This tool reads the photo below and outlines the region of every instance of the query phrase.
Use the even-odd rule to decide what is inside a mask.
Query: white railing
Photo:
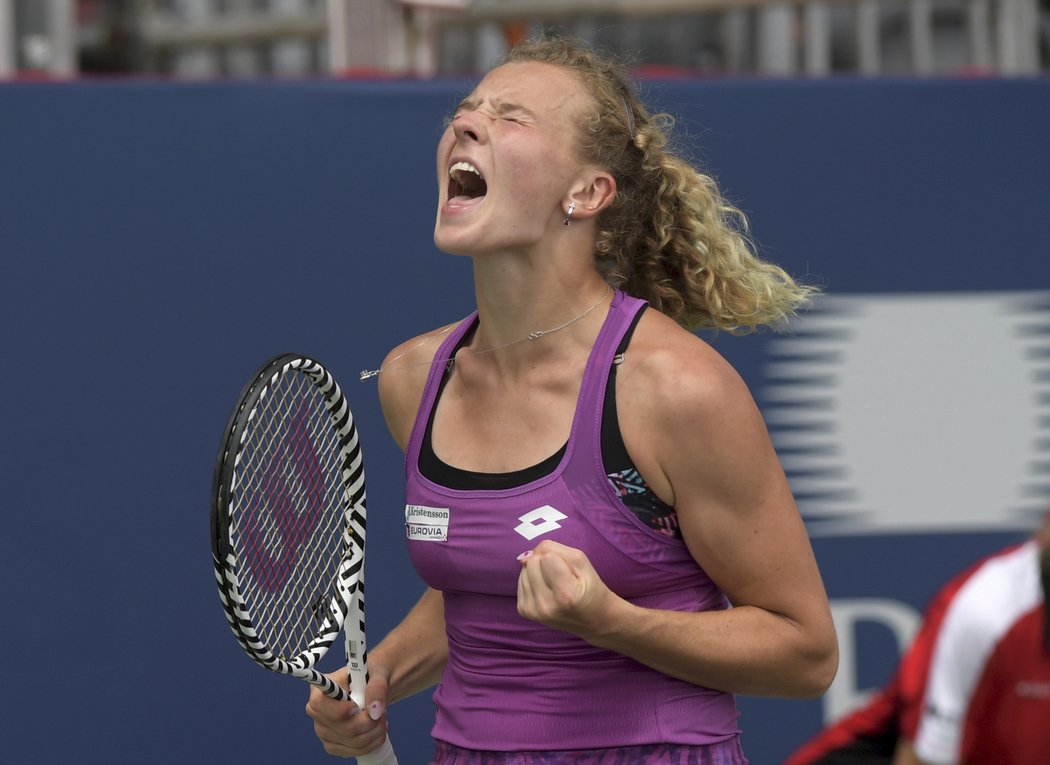
[[[476,68],[483,68],[503,53],[509,26],[574,25],[583,36],[596,28],[593,19],[612,20],[617,26],[656,16],[670,19],[703,16],[719,26],[723,71],[779,75],[824,76],[833,73],[833,46],[850,48],[853,72],[872,75],[901,69],[921,75],[943,72],[944,18],[951,18],[953,66],[1006,75],[1032,74],[1049,67],[1040,60],[1040,35],[1050,38],[1050,19],[1040,17],[1039,0],[268,0],[137,0],[138,31],[142,48],[165,61],[164,72],[187,77],[340,74],[351,72],[395,73],[429,77],[441,70],[442,41],[451,35],[468,48]],[[18,11],[27,7],[26,0],[0,0],[0,78],[16,76],[28,69],[63,78],[76,74],[76,0],[33,0],[35,15],[46,19],[41,28],[28,30]],[[885,32],[889,18],[905,33],[888,55]],[[843,29],[843,14],[851,19]]]
[[[75,0],[44,0],[33,14],[40,23],[34,28],[19,28],[19,10],[25,11],[28,7],[13,0],[0,0],[0,78],[10,77],[24,71],[35,72],[58,78],[70,77],[76,73],[76,43]]]
[[[729,70],[745,58],[743,49],[753,46],[754,72],[770,75],[828,75],[831,71],[832,6],[853,6],[853,45],[859,74],[877,74],[884,71],[883,24],[888,14],[904,14],[908,40],[908,71],[922,76],[937,71],[937,17],[952,14],[965,30],[961,65],[1006,76],[1039,72],[1040,19],[1039,0],[731,0],[574,0],[468,0],[464,16],[477,21],[529,20],[546,23],[567,22],[587,16],[633,18],[704,13],[721,15]]]
[[[14,27],[13,0],[0,0],[0,79],[12,76],[16,71],[15,42],[17,38]]]
[[[281,76],[307,76],[328,68],[320,64],[326,56],[323,47],[328,34],[328,24],[323,4],[307,0],[272,0],[264,6],[249,0],[180,0],[164,2],[157,0],[139,0],[139,33],[150,62],[167,61],[165,69],[177,77],[196,78],[272,75]]]

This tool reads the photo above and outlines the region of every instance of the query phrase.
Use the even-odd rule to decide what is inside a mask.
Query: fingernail
[[[377,721],[382,717],[382,706],[378,701],[374,701],[368,705],[368,712],[369,716],[372,720]]]
[[[529,558],[533,554],[531,550],[529,550],[516,557],[519,562],[523,562]]]

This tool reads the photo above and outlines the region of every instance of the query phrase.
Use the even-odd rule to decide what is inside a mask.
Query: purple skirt
[[[739,738],[733,738],[721,743],[709,745],[684,745],[662,744],[616,748],[581,750],[518,752],[489,752],[463,749],[439,740],[435,742],[435,756],[430,765],[747,765],[748,761],[740,746]]]

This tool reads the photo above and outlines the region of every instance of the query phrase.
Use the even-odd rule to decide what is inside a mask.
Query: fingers
[[[365,691],[365,709],[370,719],[377,722],[385,716],[389,689],[389,674],[385,668],[373,665]]]
[[[521,576],[529,586],[529,590],[538,600],[538,604],[557,609],[571,609],[578,598],[580,581],[573,566],[558,552],[538,555],[525,566]]]
[[[552,541],[548,540],[540,543],[537,547],[518,556],[518,560],[525,572],[538,581],[542,580],[549,588],[577,581],[592,571],[589,561],[583,551]]]
[[[313,720],[315,733],[327,753],[341,757],[355,757],[376,749],[383,741],[387,734],[387,720],[382,711],[374,718],[351,701],[342,701],[328,697],[318,687],[311,687],[309,699],[306,705],[306,713]],[[379,702],[384,712],[386,703]],[[337,679],[339,673],[333,673],[333,679]],[[385,681],[382,695],[385,700]]]
[[[518,582],[518,612],[524,617],[556,628],[577,631],[581,627],[588,603],[588,595],[601,583],[585,555],[579,550],[548,540],[518,558],[521,565]]]

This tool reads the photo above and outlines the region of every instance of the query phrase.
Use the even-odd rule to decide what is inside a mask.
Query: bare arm
[[[743,382],[721,358],[691,335],[670,333],[658,326],[661,337],[658,352],[647,353],[645,339],[622,367],[616,395],[626,445],[650,487],[677,511],[684,538],[693,556],[736,606],[726,611],[687,613],[640,608],[618,597],[602,584],[582,553],[546,541],[525,561],[519,597],[525,616],[577,634],[592,643],[625,654],[660,671],[692,683],[738,693],[806,697],[824,693],[837,669],[837,644],[826,596],[809,541],[760,415]],[[643,337],[644,317],[635,339]]]
[[[447,658],[443,616],[443,602],[439,592],[428,590],[400,624],[369,654],[369,678],[365,694],[365,710],[360,710],[351,702],[340,701],[327,697],[316,687],[312,688],[306,710],[314,722],[315,733],[328,753],[342,757],[355,757],[374,750],[383,742],[387,731],[386,706],[430,686],[438,681]],[[345,687],[347,682],[347,670],[343,668],[332,676]]]
[[[402,622],[370,653],[370,668],[373,674],[382,673],[389,679],[389,699],[391,703],[437,683],[447,658],[447,643],[444,620],[443,598],[440,592],[429,588]],[[403,452],[406,448],[429,368],[428,363],[436,351],[447,328],[442,328],[403,343],[389,353],[382,366],[385,371],[379,377],[379,393],[382,410],[392,437]]]
[[[433,685],[439,680],[447,659],[447,645],[442,594],[437,591],[429,588],[405,617],[369,654],[369,678],[365,694],[365,710],[360,710],[352,703],[333,700],[313,687],[305,711],[313,719],[315,732],[328,753],[342,757],[354,757],[372,751],[382,743],[387,731],[386,706]],[[405,448],[425,376],[425,367],[415,364],[415,358],[408,360],[406,368],[380,377],[380,399],[390,432],[400,447]],[[384,369],[394,359],[409,355],[404,349],[422,348],[417,338],[392,352],[384,363]],[[346,687],[346,668],[332,674],[336,681]]]
[[[440,592],[429,588],[401,623],[385,637],[379,645],[369,653],[370,673],[382,676],[387,683],[386,702],[392,703],[430,687],[438,682],[447,660],[448,652],[444,621],[443,599]]]

